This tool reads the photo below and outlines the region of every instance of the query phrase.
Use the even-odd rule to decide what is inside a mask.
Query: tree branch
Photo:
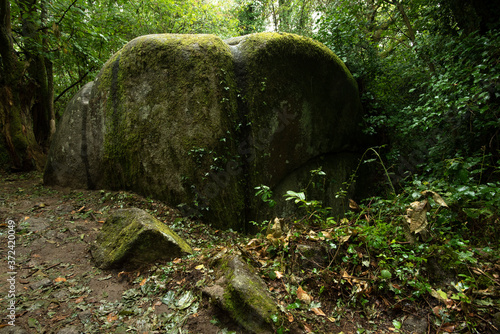
[[[94,67],[93,67],[87,72],[78,80],[65,89],[54,99],[54,103],[55,103],[68,91],[74,87],[82,82],[86,77],[89,73],[93,71]]]
[[[65,11],[60,19],[56,24],[56,25],[60,25],[60,24],[65,17],[65,16],[71,8],[72,7],[73,7],[78,0],[74,0],[71,4]]]

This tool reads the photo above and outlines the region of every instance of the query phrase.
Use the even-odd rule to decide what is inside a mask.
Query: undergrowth
[[[465,159],[457,158],[443,161],[440,174],[434,171],[432,179],[416,175],[404,183],[397,194],[391,183],[391,193],[386,197],[372,197],[357,203],[350,199],[350,210],[344,219],[335,219],[329,215],[330,210],[320,201],[307,198],[307,188],[300,192],[288,191],[285,197],[302,209],[304,217],[290,217],[261,224],[261,244],[252,249],[256,256],[267,259],[262,271],[270,279],[283,281],[288,292],[286,314],[297,314],[300,310],[329,309],[328,320],[337,321],[352,309],[360,311],[367,320],[378,317],[382,311],[395,314],[393,330],[398,331],[407,315],[425,311],[434,332],[484,333],[498,330],[491,316],[500,310],[500,275],[499,228],[500,181],[485,180],[484,174],[487,168],[497,173],[500,166],[486,166],[484,156]],[[271,189],[260,185],[256,194],[272,207],[275,203]],[[313,304],[296,290],[300,288],[308,290],[310,295],[315,295]],[[326,176],[321,170],[311,171],[311,178]],[[346,192],[339,192],[339,196],[345,196]],[[384,166],[385,173],[390,181],[388,173]]]

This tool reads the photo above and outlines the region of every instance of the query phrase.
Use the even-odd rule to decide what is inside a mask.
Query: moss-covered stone
[[[278,314],[278,309],[276,304],[269,293],[266,285],[259,276],[255,275],[255,270],[246,263],[238,256],[229,254],[220,254],[213,259],[212,265],[215,270],[216,278],[214,285],[207,287],[203,290],[205,294],[209,295],[212,300],[216,302],[230,315],[232,319],[246,330],[255,333],[271,333],[274,326],[272,316]]]
[[[236,115],[235,96],[235,84],[232,59],[229,49],[219,38],[211,35],[151,35],[137,38],[129,43],[105,65],[96,81],[92,112],[103,116],[104,135],[96,150],[101,150],[101,168],[91,170],[90,176],[95,187],[122,189],[128,189],[178,205],[184,203],[191,205],[200,197],[204,199],[195,210],[215,220],[220,220],[225,227],[236,227],[243,204],[229,199],[239,192],[237,180],[231,180],[222,188],[217,185],[215,190],[211,190],[212,180],[206,177],[213,169],[227,167],[220,162],[227,158],[234,142],[228,139],[232,136]],[[203,157],[199,157],[197,152],[203,152]]]
[[[135,268],[162,260],[169,260],[187,254],[192,254],[192,249],[188,244],[167,226],[142,210],[133,208],[120,210],[107,219],[103,226],[101,231],[91,249],[92,256],[97,267],[104,269],[123,267],[131,268]]]
[[[285,213],[287,204],[281,200],[284,193],[288,190],[298,191],[309,182],[310,177],[309,172],[320,158],[326,158],[329,162],[323,161],[325,167],[334,183],[329,187],[329,193],[324,204],[337,208],[337,214],[342,211],[341,203],[335,201],[335,193],[346,180],[357,163],[356,158],[351,158],[361,145],[361,133],[358,125],[361,120],[361,109],[356,82],[345,66],[335,54],[325,46],[311,39],[291,34],[263,33],[235,38],[225,41],[230,45],[239,74],[240,89],[244,98],[247,136],[242,140],[247,142],[245,156],[248,163],[249,192],[253,192],[255,187],[264,184],[273,189],[279,202],[274,214],[279,216]],[[257,219],[265,207],[253,193],[249,194],[251,210],[255,216],[248,218]]]

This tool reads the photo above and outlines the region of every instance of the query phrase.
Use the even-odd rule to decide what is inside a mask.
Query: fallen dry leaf
[[[83,302],[83,301],[85,297],[83,296],[81,296],[74,300],[75,304],[77,304]]]
[[[51,319],[55,322],[61,321],[66,319],[68,317],[65,315],[59,315],[55,316]]]
[[[299,288],[297,290],[297,298],[302,301],[307,303],[310,304],[313,298],[304,291],[300,285]]]
[[[177,264],[181,262],[183,260],[180,258],[175,258],[172,262],[175,264]]]
[[[426,190],[422,192],[422,196],[423,195],[427,197],[431,196],[435,202],[439,205],[443,207],[448,207],[448,206],[445,201],[444,201],[440,195],[433,191],[427,190]]]
[[[147,278],[145,278],[140,282],[140,286],[142,286],[147,282]]]
[[[112,322],[117,320],[118,318],[118,316],[113,314],[114,313],[110,313],[109,315],[108,313],[107,320],[108,322]]]
[[[427,213],[431,208],[426,198],[424,201],[417,201],[410,204],[410,208],[407,209],[407,215],[405,216],[408,224],[410,228],[410,231],[416,234],[426,230],[428,224],[427,217]]]
[[[281,279],[283,277],[283,273],[278,271],[275,271],[276,277],[277,279]]]
[[[433,308],[432,309],[433,313],[439,318],[442,318],[442,313],[443,307],[438,305]]]
[[[321,316],[326,316],[326,315],[321,309],[317,308],[311,308],[311,309],[316,315]]]
[[[359,205],[353,200],[351,199],[349,199],[349,208],[355,211],[359,211],[360,209]]]
[[[66,280],[66,278],[62,277],[58,277],[53,281],[57,283],[58,282],[65,282]]]
[[[304,324],[304,329],[305,329],[307,333],[309,333],[313,332],[312,328],[308,325],[306,324]]]
[[[290,313],[287,314],[288,320],[291,324],[294,320],[294,318],[292,314]]]
[[[202,264],[199,265],[195,267],[196,270],[200,270],[204,269],[204,265]]]
[[[450,333],[454,331],[455,330],[455,326],[449,323],[448,323],[446,324],[445,324],[440,328],[442,331]]]

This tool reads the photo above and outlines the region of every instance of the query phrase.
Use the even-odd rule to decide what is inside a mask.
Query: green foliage
[[[258,191],[255,194],[256,197],[260,196],[262,201],[268,204],[269,207],[272,208],[276,205],[276,203],[272,198],[273,194],[271,190],[268,186],[264,185],[261,185],[254,188]]]
[[[265,30],[265,17],[264,13],[265,9],[265,4],[261,2],[249,0],[237,0],[236,3],[235,9],[233,9],[238,20],[238,31],[240,35],[245,35],[247,34],[261,32]]]
[[[435,70],[429,75],[427,79],[415,84],[409,91],[413,98],[408,100],[408,105],[403,108],[401,114],[390,115],[386,123],[392,128],[399,145],[404,151],[415,150],[420,155],[427,153],[429,162],[441,161],[443,157],[469,157],[483,147],[498,157],[496,150],[500,147],[497,132],[500,125],[499,111],[500,103],[500,65],[498,61],[500,45],[500,33],[493,32],[483,36],[475,34],[467,35],[426,37],[416,48],[417,52],[432,52],[431,61]],[[418,139],[420,134],[426,134],[425,139]]]
[[[94,0],[88,1],[56,0],[58,1],[39,1],[34,11],[25,12],[23,2],[12,2],[12,24],[18,51],[23,59],[27,52],[40,54],[52,63],[54,79],[54,96],[56,103],[56,111],[60,115],[68,101],[84,83],[93,79],[106,61],[127,42],[134,38],[142,35],[160,33],[210,33],[225,37],[235,36],[238,20],[230,14],[231,8],[227,5],[204,1],[190,0],[186,1],[174,0],[164,0],[151,2],[109,1]],[[40,39],[21,33],[24,20],[30,20],[38,26]]]
[[[366,111],[365,132],[383,138],[380,143],[389,143],[388,150],[383,154],[397,181],[413,173],[428,173],[439,172],[443,159],[466,158],[483,148],[491,155],[491,163],[498,159],[500,145],[498,133],[500,94],[499,82],[500,68],[499,58],[500,40],[498,31],[481,29],[478,33],[472,27],[482,27],[481,19],[493,26],[490,16],[470,1],[458,0],[438,6],[436,1],[430,0],[405,2],[376,0],[372,2],[336,0],[324,6],[318,23],[317,38],[336,52],[347,65],[358,82],[362,101]],[[492,176],[488,170],[483,175]],[[463,7],[463,11],[456,8]]]
[[[276,273],[287,271],[286,263],[294,262],[294,254],[304,254],[297,245],[314,242],[318,245],[314,249],[328,249],[328,261],[326,266],[310,269],[300,268],[300,275],[314,278],[317,296],[323,296],[325,286],[336,291],[337,309],[333,313],[340,317],[344,307],[354,307],[362,309],[369,318],[377,311],[370,307],[370,299],[382,294],[396,305],[404,301],[420,302],[434,300],[444,303],[449,307],[441,309],[439,315],[431,319],[437,328],[445,321],[466,321],[468,311],[483,303],[479,291],[494,292],[495,276],[485,272],[494,270],[490,264],[498,260],[499,236],[496,227],[500,217],[499,206],[500,182],[481,183],[485,170],[492,169],[498,173],[498,166],[487,165],[489,154],[483,153],[466,159],[457,158],[444,161],[440,177],[427,182],[416,175],[411,182],[406,182],[399,193],[394,193],[387,199],[380,197],[368,198],[344,219],[336,223],[313,213],[326,212],[319,201],[308,200],[305,189],[299,192],[288,191],[284,197],[306,211],[308,215],[292,224],[286,238],[266,237],[272,243],[266,247],[266,252],[273,262],[267,265],[267,277],[273,280],[278,279]],[[411,202],[428,200],[432,210],[427,213],[428,225],[425,238],[409,232],[407,215]],[[290,296],[287,312],[298,312],[305,307],[295,287],[287,286]],[[488,306],[484,306],[476,312],[490,312],[495,302],[489,299]],[[425,192],[430,189],[442,195],[426,199]],[[395,328],[400,327],[400,321],[395,319]],[[475,228],[475,222],[480,223],[481,230]],[[474,321],[467,326],[475,328]],[[319,171],[312,171],[312,175],[317,175]]]

